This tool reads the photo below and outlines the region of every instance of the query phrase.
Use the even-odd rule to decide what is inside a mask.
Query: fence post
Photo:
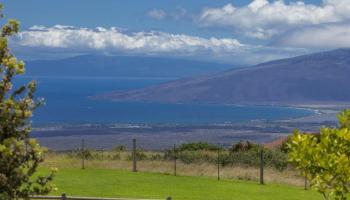
[[[133,139],[133,151],[132,155],[133,159],[133,172],[137,172],[137,161],[136,146],[136,139]]]
[[[308,185],[307,180],[307,175],[305,173],[305,175],[304,179],[305,177],[304,182],[304,190],[307,190],[308,188],[307,183]]]
[[[66,200],[67,198],[65,193],[64,192],[61,196],[61,200]]]
[[[263,185],[264,183],[264,155],[263,148],[261,148],[260,155],[260,184]]]
[[[172,200],[172,198],[171,197],[167,197],[166,200]]]
[[[177,154],[176,149],[176,145],[175,143],[173,148],[174,162],[174,176],[177,176]]]
[[[85,169],[85,142],[83,137],[82,142],[81,152],[82,158],[82,169]]]
[[[219,182],[220,179],[220,148],[218,148],[217,157],[217,176]]]

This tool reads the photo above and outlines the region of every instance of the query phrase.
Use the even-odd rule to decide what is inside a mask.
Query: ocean
[[[243,106],[223,105],[201,104],[172,104],[152,103],[116,102],[105,100],[92,100],[87,97],[113,91],[120,91],[145,87],[161,83],[172,80],[171,78],[137,78],[131,77],[127,78],[103,77],[21,77],[16,80],[16,84],[21,84],[34,79],[38,81],[38,90],[36,95],[45,99],[46,104],[38,109],[35,113],[33,119],[34,126],[39,125],[56,123],[65,124],[74,124],[91,123],[102,124],[106,123],[125,124],[210,124],[225,123],[248,122],[254,120],[278,120],[305,117],[314,113],[308,110],[284,107],[268,106]]]

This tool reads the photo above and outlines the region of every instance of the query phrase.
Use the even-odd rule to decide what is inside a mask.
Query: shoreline
[[[178,144],[190,142],[196,142],[200,141],[223,145],[227,147],[242,140],[248,140],[252,142],[264,144],[281,137],[291,134],[293,130],[298,129],[303,132],[317,132],[321,126],[337,126],[336,115],[341,109],[339,108],[325,109],[325,107],[313,105],[306,107],[305,105],[301,106],[287,106],[294,109],[307,109],[314,113],[308,116],[289,119],[275,120],[252,120],[248,122],[232,123],[220,123],[195,125],[183,124],[131,124],[133,123],[123,124],[112,123],[106,124],[91,123],[75,124],[62,124],[54,123],[39,127],[34,127],[32,137],[37,138],[42,145],[47,147],[52,150],[66,150],[79,149],[83,138],[86,142],[87,148],[98,149],[111,149],[119,145],[124,145],[130,148],[132,139],[136,137],[140,148],[147,150],[162,150],[171,148],[174,144]]]
[[[53,130],[62,128],[81,127],[91,127],[110,126],[114,126],[118,128],[141,128],[157,126],[170,127],[180,127],[203,126],[226,126],[238,124],[247,124],[257,122],[280,122],[297,121],[301,121],[307,119],[315,118],[319,122],[325,121],[322,116],[330,115],[334,115],[342,110],[345,106],[333,105],[276,105],[265,105],[231,104],[224,104],[228,106],[242,107],[247,106],[266,107],[287,108],[297,110],[301,110],[308,111],[310,114],[306,116],[300,116],[292,117],[284,119],[253,119],[245,121],[237,121],[215,122],[209,123],[205,122],[201,123],[182,123],[150,122],[131,122],[127,123],[107,122],[58,122],[38,123],[33,126],[35,130]],[[331,106],[332,109],[328,107]],[[350,104],[348,107],[350,108]]]

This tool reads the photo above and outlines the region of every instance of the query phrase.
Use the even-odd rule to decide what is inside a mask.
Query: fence
[[[132,153],[131,151],[132,158],[132,172],[137,172],[137,165],[138,161],[137,154],[137,143],[136,139],[132,139]],[[262,148],[259,153],[259,157],[260,159],[259,164],[260,168],[259,175],[259,181],[262,186],[265,182],[264,181],[264,151]],[[174,161],[173,170],[173,175],[177,177],[177,164],[178,154],[176,150],[176,146],[175,143],[172,152],[173,150],[173,163]],[[85,153],[86,153],[85,145],[85,141],[86,140],[82,139],[81,150],[82,165],[81,169],[85,169],[85,161],[86,157]],[[221,148],[217,149],[217,179],[220,180],[220,167],[221,153],[220,155]]]
[[[72,197],[65,195],[67,194],[63,194],[60,196],[34,196],[29,199],[34,199],[51,200],[162,200],[160,199],[139,199],[121,198],[108,198],[90,197]],[[164,200],[172,200],[172,198],[170,197],[168,197]]]
[[[308,185],[307,180],[297,171],[290,166],[283,166],[282,170],[272,167],[272,164],[280,165],[279,160],[283,160],[283,165],[288,165],[286,153],[283,153],[282,158],[269,149],[265,149],[260,146],[252,151],[245,151],[231,154],[233,147],[225,148],[219,145],[213,145],[220,148],[206,151],[198,150],[183,150],[184,146],[192,143],[171,146],[167,150],[157,151],[153,150],[147,151],[147,148],[138,148],[143,147],[142,140],[132,139],[128,145],[116,144],[116,148],[108,150],[104,149],[90,149],[86,142],[88,141],[83,139],[78,147],[74,151],[62,152],[53,152],[53,154],[46,159],[55,159],[54,155],[58,155],[57,160],[50,160],[59,165],[51,165],[47,167],[60,167],[62,156],[64,157],[71,167],[84,169],[87,168],[100,168],[130,170],[132,172],[149,172],[162,173],[177,176],[201,176],[216,177],[218,181],[225,179],[236,179],[254,181],[261,184],[277,183],[282,184],[290,184],[306,188],[307,190]],[[280,150],[275,151],[280,153]],[[62,165],[63,168],[67,166]]]

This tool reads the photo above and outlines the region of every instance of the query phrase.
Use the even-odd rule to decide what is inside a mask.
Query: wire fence
[[[79,167],[82,169],[98,167],[104,167],[102,163],[108,163],[108,168],[128,170],[135,172],[141,171],[144,172],[156,172],[174,175],[175,176],[183,175],[196,176],[215,176],[218,181],[225,179],[237,179],[255,181],[261,184],[276,183],[283,183],[302,186],[307,190],[308,186],[306,178],[302,177],[299,172],[288,165],[286,154],[282,154],[278,151],[277,153],[265,148],[256,148],[251,151],[231,153],[228,149],[222,148],[215,148],[205,151],[198,150],[192,151],[183,151],[180,145],[174,145],[168,149],[163,151],[149,151],[139,148],[139,145],[142,141],[134,139],[127,145],[117,145],[113,150],[99,149],[91,149],[86,144],[86,140],[82,139],[80,145],[74,151],[64,152],[63,154],[68,155],[75,163],[74,167]]]

